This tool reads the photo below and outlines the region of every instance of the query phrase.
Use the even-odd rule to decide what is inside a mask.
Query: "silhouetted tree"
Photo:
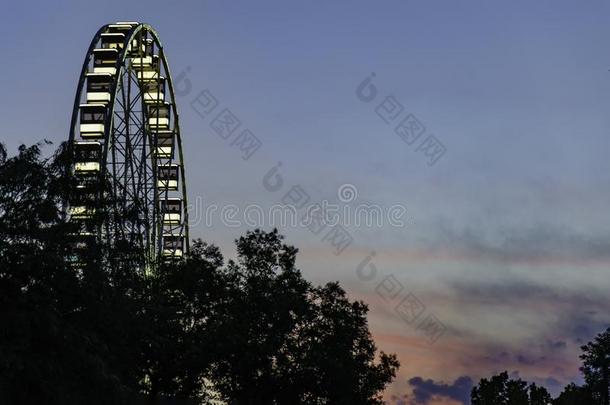
[[[597,335],[594,340],[581,347],[582,352],[580,359],[584,362],[580,369],[583,373],[587,384],[592,394],[594,402],[593,405],[610,405],[610,327],[607,330]]]
[[[269,233],[256,230],[237,240],[238,261],[228,263],[227,273],[231,278],[231,297],[229,316],[219,325],[224,339],[219,339],[217,353],[222,356],[212,369],[218,390],[235,404],[311,404],[344,403],[373,404],[381,403],[379,395],[386,385],[394,378],[398,363],[395,356],[382,353],[375,363],[376,350],[367,327],[366,316],[367,308],[362,302],[349,302],[344,291],[335,282],[316,289],[305,281],[295,266],[297,249],[282,243],[282,236],[275,230]]]
[[[545,388],[532,383],[526,390],[526,383],[519,379],[515,380],[509,379],[506,371],[489,379],[481,379],[478,386],[474,387],[471,394],[472,405],[501,405],[516,404],[545,405],[551,403],[555,405],[609,405],[610,351],[610,327],[607,330],[597,335],[592,341],[581,347],[583,352],[579,358],[584,362],[580,369],[584,375],[586,384],[580,387],[573,383],[566,386],[561,394],[554,401]]]
[[[537,384],[533,383],[528,387],[529,395],[529,405],[548,405],[552,403],[552,398],[550,394],[545,387],[536,385]]]
[[[366,323],[367,305],[351,301],[337,282],[314,288],[295,267],[297,249],[284,243],[278,232],[253,231],[236,240],[238,257],[226,265],[218,248],[196,240],[185,260],[178,263],[162,263],[154,274],[146,275],[132,266],[129,258],[138,256],[131,245],[123,243],[111,247],[91,245],[80,266],[74,267],[71,235],[78,231],[75,225],[66,221],[60,205],[75,186],[67,171],[66,153],[61,149],[53,159],[41,159],[40,146],[20,147],[18,155],[7,159],[6,149],[0,144],[0,404],[118,404],[207,403],[213,394],[232,405],[265,404],[381,404],[380,394],[394,376],[399,365],[395,356],[377,352]]]
[[[479,384],[473,388],[471,395],[471,401],[472,405],[527,405],[531,403],[530,398],[531,392],[528,393],[527,383],[520,379],[510,379],[508,373],[505,371],[497,375],[493,376],[489,379],[484,378],[480,380]],[[541,395],[540,388],[534,385],[533,397],[537,399]]]
[[[553,400],[552,405],[573,405],[594,404],[594,400],[588,387],[586,386],[578,386],[573,383],[568,384],[557,398]]]
[[[17,156],[8,159],[3,146],[0,155],[0,323],[0,402],[8,404],[59,403],[97,403],[120,402],[129,396],[129,376],[137,374],[122,367],[133,351],[122,349],[123,343],[116,344],[125,337],[123,312],[118,309],[127,307],[123,300],[117,300],[119,289],[110,288],[111,276],[95,267],[87,268],[87,273],[80,277],[67,263],[70,248],[67,236],[75,229],[63,221],[60,205],[67,189],[64,167],[59,156],[54,159],[41,160],[39,144],[28,148],[21,146]]]
[[[142,337],[146,343],[144,350],[146,377],[141,385],[141,390],[151,397],[176,397],[186,400],[198,400],[204,403],[208,396],[205,389],[204,378],[208,376],[212,363],[220,357],[217,352],[217,339],[224,339],[219,332],[219,324],[229,316],[227,303],[230,299],[227,276],[222,267],[223,259],[219,249],[197,240],[193,245],[186,261],[180,264],[164,263],[156,274],[149,277],[144,308],[144,315],[147,327]]]

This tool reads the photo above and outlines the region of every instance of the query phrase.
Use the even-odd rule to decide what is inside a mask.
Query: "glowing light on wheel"
[[[86,55],[77,87],[71,122],[69,141],[72,163],[71,168],[78,184],[75,194],[66,202],[66,212],[70,220],[79,224],[79,230],[75,237],[77,244],[86,249],[92,240],[110,247],[124,245],[135,247],[134,260],[147,270],[160,260],[174,260],[182,258],[188,250],[188,218],[186,184],[179,120],[170,71],[164,50],[158,35],[150,25],[133,22],[118,22],[101,27],[94,36]],[[100,223],[95,221],[102,212],[105,219]]]

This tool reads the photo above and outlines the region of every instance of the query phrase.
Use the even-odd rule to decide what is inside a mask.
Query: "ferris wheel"
[[[76,190],[66,203],[65,210],[70,221],[78,224],[78,232],[74,234],[75,246],[82,250],[94,243],[110,246],[129,245],[134,253],[134,260],[148,270],[161,260],[179,260],[188,250],[188,216],[185,174],[178,115],[170,72],[163,47],[155,30],[149,25],[136,22],[118,22],[101,27],[92,39],[84,61],[77,88],[72,115],[69,139],[72,172],[77,181]]]

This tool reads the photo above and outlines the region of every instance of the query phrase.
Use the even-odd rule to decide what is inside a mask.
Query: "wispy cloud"
[[[502,228],[492,231],[468,227],[461,229],[453,228],[442,222],[436,225],[434,235],[422,241],[429,252],[459,258],[508,264],[513,263],[547,264],[551,263],[570,264],[605,263],[610,262],[610,234],[600,234],[594,235],[582,233],[574,229],[544,223],[522,228]]]
[[[436,382],[431,379],[424,379],[420,376],[411,378],[408,382],[413,388],[413,398],[412,403],[419,405],[428,405],[436,397],[443,397],[458,401],[462,404],[470,404],[470,395],[473,385],[473,381],[471,377],[467,376],[462,376],[456,379],[453,383],[449,384],[442,382]]]

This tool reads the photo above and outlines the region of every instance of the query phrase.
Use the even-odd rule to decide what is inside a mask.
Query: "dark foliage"
[[[582,387],[572,383],[565,387],[561,394],[553,401],[553,405],[582,405],[586,404],[593,405],[594,401],[589,388],[586,386]]]
[[[473,388],[471,398],[472,405],[524,405],[529,403],[529,399],[527,383],[519,379],[510,379],[506,371],[494,376],[489,379],[483,378],[476,387]]]
[[[533,405],[545,405],[549,404],[558,405],[610,405],[609,401],[610,351],[610,328],[597,335],[594,340],[581,347],[583,352],[579,358],[584,362],[580,370],[584,373],[585,386],[578,386],[573,383],[567,385],[558,397],[553,400],[545,388],[534,384],[527,387],[527,383],[519,379],[515,380],[510,379],[506,371],[489,379],[482,378],[477,386],[473,388],[471,396],[472,405],[510,405],[514,404]]]
[[[377,352],[366,322],[367,307],[364,303],[350,301],[337,282],[316,288],[306,281],[295,267],[296,248],[284,244],[278,232],[253,231],[236,241],[238,260],[225,263],[218,248],[197,240],[184,263],[162,264],[155,274],[146,276],[128,265],[129,246],[111,252],[100,247],[91,250],[80,271],[69,265],[72,249],[70,238],[75,226],[65,221],[60,202],[70,193],[71,181],[65,170],[65,155],[62,151],[48,161],[40,157],[40,145],[20,148],[18,155],[8,158],[4,146],[0,146],[0,365],[0,404],[148,404],[207,403],[215,396],[230,404],[381,404],[380,393],[394,377],[399,364],[395,356]]]
[[[610,327],[605,331],[597,335],[594,340],[581,347],[583,352],[580,358],[583,362],[581,369],[584,375],[587,386],[593,400],[592,405],[610,405]]]

